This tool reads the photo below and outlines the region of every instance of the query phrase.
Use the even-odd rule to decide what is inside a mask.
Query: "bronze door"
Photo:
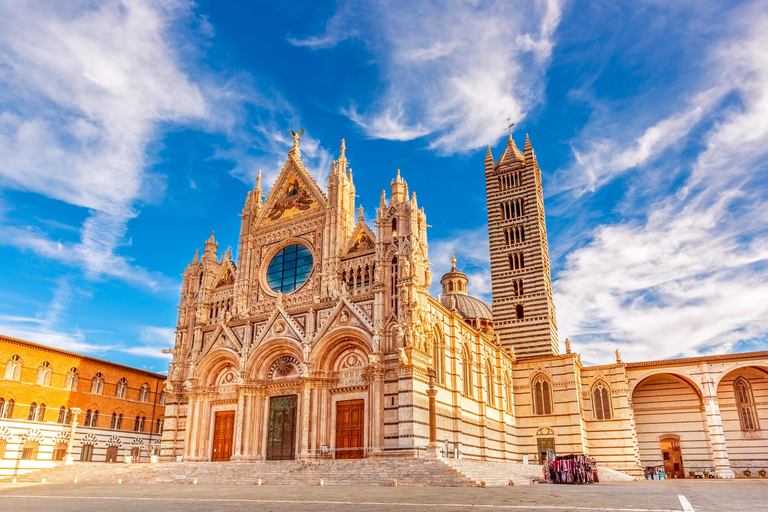
[[[267,446],[267,460],[291,460],[295,458],[294,450],[295,440],[296,409],[297,397],[294,395],[290,396],[270,397],[270,407],[268,431]]]
[[[668,478],[685,478],[680,445],[679,440],[672,438],[661,439],[661,447],[664,465],[664,470]]]
[[[106,457],[106,462],[117,462],[118,448],[117,446],[110,446],[107,448]]]
[[[540,463],[543,463],[547,458],[548,450],[552,450],[553,454],[555,454],[555,445],[554,438],[538,438],[537,441],[539,460]]]
[[[359,400],[341,401],[337,403],[336,414],[336,459],[344,459],[363,458],[364,454],[363,450],[364,438],[364,400]]]
[[[229,461],[232,453],[233,436],[235,413],[234,411],[224,411],[215,413],[212,461]]]

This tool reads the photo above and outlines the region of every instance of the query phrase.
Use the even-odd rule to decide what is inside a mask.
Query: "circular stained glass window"
[[[312,269],[313,260],[312,255],[308,248],[302,245],[296,244],[284,248],[275,255],[269,264],[267,271],[267,283],[272,290],[283,293],[289,293],[297,289],[305,283],[309,277]]]

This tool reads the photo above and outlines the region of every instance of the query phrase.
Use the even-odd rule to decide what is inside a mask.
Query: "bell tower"
[[[494,329],[499,333],[501,343],[506,350],[513,349],[518,358],[554,355],[560,354],[552,292],[542,188],[541,173],[527,135],[523,153],[518,149],[510,134],[506,147],[495,163],[489,146],[485,161],[485,171],[493,301]]]

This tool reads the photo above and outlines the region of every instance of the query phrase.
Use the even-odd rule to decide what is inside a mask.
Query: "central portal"
[[[214,426],[213,445],[212,461],[229,461],[232,453],[233,435],[235,416],[235,411],[215,412]]]
[[[297,395],[270,397],[270,407],[267,446],[267,460],[291,460],[295,458],[295,439],[296,409]]]
[[[364,438],[364,400],[337,401],[336,416],[336,459],[348,459],[363,458],[364,454],[363,450]]]

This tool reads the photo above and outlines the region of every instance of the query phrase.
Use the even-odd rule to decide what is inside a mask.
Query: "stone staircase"
[[[486,487],[514,485],[528,485],[534,482],[543,482],[542,467],[538,465],[526,465],[508,462],[496,462],[468,459],[449,459],[442,459],[443,463],[454,469],[473,482],[474,485]]]
[[[79,483],[124,484],[143,483],[229,484],[256,485],[260,481],[262,485],[319,485],[322,479],[322,485],[415,486],[459,487],[480,485],[477,480],[464,474],[450,465],[435,459],[401,458],[372,459],[357,460],[291,461],[258,462],[238,463],[234,462],[142,463],[138,464],[79,462],[67,466],[62,465],[15,477],[17,482],[40,483],[44,480],[48,484]],[[9,482],[12,477],[7,477],[0,482]]]

